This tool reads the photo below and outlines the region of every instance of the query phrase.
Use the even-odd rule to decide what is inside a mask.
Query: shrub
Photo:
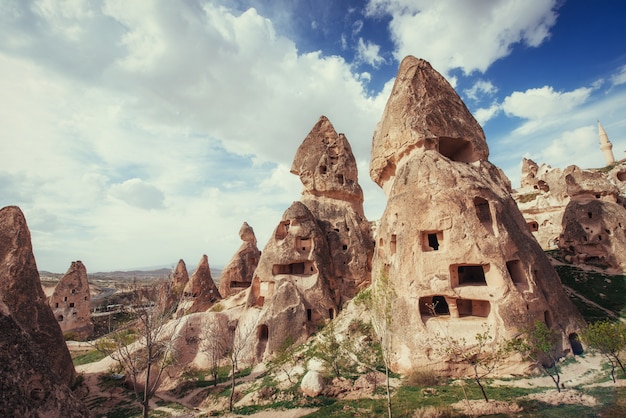
[[[410,386],[437,386],[441,384],[443,379],[434,372],[433,370],[424,368],[410,370],[406,377],[406,384]]]

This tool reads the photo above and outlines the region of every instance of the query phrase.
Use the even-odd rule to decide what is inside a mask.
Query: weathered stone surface
[[[32,336],[23,330],[10,313],[7,306],[0,300],[0,359],[0,415],[4,417],[91,417],[90,411],[75,396],[58,374],[51,370],[49,358],[52,354],[33,340]]]
[[[81,261],[74,261],[66,273],[57,284],[53,293],[49,300],[49,304],[53,311],[54,316],[58,321],[63,333],[74,333],[80,338],[87,338],[93,331],[93,324],[91,320],[91,308],[90,291],[86,268]]]
[[[177,313],[189,313],[202,312],[207,310],[222,298],[212,278],[207,256],[203,255],[195,271],[183,290],[183,296],[178,308]]]
[[[261,253],[257,246],[257,243],[253,228],[244,222],[238,233],[243,242],[237,251],[222,271],[219,282],[219,291],[222,297],[226,298],[231,295],[249,287],[252,281],[253,275],[260,258]]]
[[[283,215],[282,219],[263,251],[252,282],[248,297],[248,305],[262,307],[262,311],[258,325],[259,330],[257,358],[274,353],[289,336],[296,340],[300,340],[308,336],[319,324],[335,315],[341,297],[333,272],[333,261],[323,232],[319,227],[315,218],[309,209],[301,202],[294,202]]]
[[[401,160],[416,149],[438,151],[441,155],[454,161],[469,163],[488,159],[488,148],[482,129],[445,78],[431,68],[428,62],[408,55],[401,63],[391,94],[386,105],[382,119],[377,125],[373,140],[370,167],[370,176],[388,195]]]
[[[437,353],[438,335],[466,338],[470,343],[487,325],[496,342],[512,337],[522,328],[540,319],[561,332],[564,353],[569,349],[568,335],[578,332],[582,319],[563,291],[560,281],[545,254],[532,236],[509,191],[510,184],[499,169],[486,160],[488,153],[482,130],[469,114],[454,91],[428,64],[411,57],[403,61],[388,105],[373,139],[374,150],[385,149],[390,163],[380,162],[381,153],[373,151],[371,176],[387,190],[388,202],[377,231],[377,246],[373,262],[374,288],[387,281],[394,298],[390,328],[392,339],[392,369],[403,372],[427,364],[454,374],[458,365]],[[450,153],[448,148],[436,147],[438,135],[466,141],[458,153]],[[423,131],[429,126],[425,141],[409,151],[405,144],[415,143],[415,132]],[[393,174],[384,175],[379,167],[394,167]],[[385,275],[389,281],[380,280]]]
[[[363,194],[359,184],[356,161],[346,138],[343,134],[338,134],[328,119],[322,115],[299,147],[293,162],[291,172],[299,176],[304,186],[301,200],[311,212],[325,235],[333,260],[334,272],[341,297],[340,305],[351,298],[361,289],[369,285],[371,278],[371,261],[374,245],[369,223],[363,213]]]
[[[566,168],[563,173],[564,177],[568,196],[573,199],[601,199],[612,202],[616,202],[619,191],[617,187],[611,183],[603,173],[587,170],[583,170],[573,165]]]
[[[171,282],[172,292],[179,296],[182,295],[183,290],[189,281],[188,271],[185,264],[184,260],[180,259],[175,268],[172,274]]]
[[[0,209],[0,301],[5,303],[13,319],[32,339],[37,347],[47,355],[50,369],[57,374],[63,383],[70,385],[74,382],[75,372],[69,352],[63,338],[62,331],[49,306],[41,286],[40,279],[32,249],[30,232],[27,226],[25,217],[19,208],[15,206],[11,206]]]

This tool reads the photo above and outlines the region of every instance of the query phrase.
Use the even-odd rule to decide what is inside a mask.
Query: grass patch
[[[72,359],[74,366],[92,363],[100,360],[107,356],[103,352],[94,349],[82,354],[77,355],[74,357]]]
[[[518,195],[516,199],[519,203],[525,203],[530,202],[536,199],[541,193],[542,192],[531,192],[522,195]]]
[[[611,275],[599,272],[587,271],[582,270],[573,266],[567,266],[557,265],[555,268],[564,285],[568,286],[588,299],[614,312],[616,315],[626,317],[626,276],[622,275]],[[607,314],[599,309],[591,307],[575,298],[574,302],[585,318],[591,322],[607,318]]]

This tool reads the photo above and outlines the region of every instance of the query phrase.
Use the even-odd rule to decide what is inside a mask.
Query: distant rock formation
[[[184,260],[180,259],[175,268],[172,274],[171,282],[171,286],[172,290],[177,296],[181,296],[189,280],[188,272]]]
[[[579,264],[589,264],[610,269],[615,272],[626,272],[626,208],[626,164],[620,163],[609,170],[585,170],[573,165],[563,170],[543,165],[538,168],[533,183],[524,169],[532,160],[523,161],[521,188],[516,191],[514,197],[532,233],[544,249],[560,248],[571,262]]]
[[[74,261],[66,273],[57,284],[53,293],[49,300],[49,304],[53,311],[53,313],[59,324],[63,333],[74,333],[79,338],[83,339],[88,337],[93,331],[93,324],[91,320],[91,305],[90,290],[88,281],[86,268],[81,261]]]
[[[438,354],[436,336],[442,334],[471,341],[488,326],[496,342],[512,337],[535,320],[540,320],[561,333],[563,353],[570,351],[568,338],[574,338],[583,320],[563,291],[560,281],[546,256],[531,234],[510,193],[510,183],[501,171],[488,161],[488,147],[482,130],[451,86],[425,61],[409,56],[402,61],[388,104],[374,134],[370,175],[385,191],[389,199],[377,231],[377,245],[373,261],[373,288],[387,282],[394,298],[390,328],[392,339],[392,370],[403,372],[426,365],[456,374],[462,366]]]
[[[195,271],[192,276],[184,287],[182,299],[177,310],[177,314],[185,314],[206,311],[222,298],[212,278],[207,256],[203,255]]]
[[[322,116],[298,148],[290,172],[299,176],[304,186],[301,202],[295,202],[287,209],[263,251],[248,293],[248,306],[261,308],[258,321],[254,353],[258,360],[275,353],[288,338],[301,341],[317,330],[318,326],[333,318],[344,302],[352,298],[361,289],[369,285],[371,278],[371,260],[374,246],[369,223],[363,214],[363,192],[358,182],[356,161],[346,137],[338,133],[326,117]]]
[[[225,298],[233,294],[250,287],[254,272],[260,259],[261,253],[257,246],[257,243],[253,228],[244,222],[240,229],[239,234],[240,238],[243,242],[235,254],[221,272],[219,283],[219,291],[221,296]]]
[[[15,206],[9,206],[0,209],[0,301],[8,307],[8,313],[19,327],[28,334],[40,352],[44,353],[50,368],[59,378],[61,382],[71,386],[75,378],[75,370],[60,327],[52,312],[42,289],[39,275],[33,253],[30,234],[25,218],[21,210]],[[16,355],[19,349],[14,346],[10,351],[11,355]]]
[[[48,350],[42,349],[41,344],[34,341],[33,337],[18,324],[5,303],[0,300],[0,370],[0,415],[4,417],[64,417],[77,418],[90,417],[91,414],[85,405],[80,402],[59,375],[51,369],[51,358],[56,351],[51,340]],[[2,239],[7,237],[2,233]],[[1,240],[3,244],[7,241]]]

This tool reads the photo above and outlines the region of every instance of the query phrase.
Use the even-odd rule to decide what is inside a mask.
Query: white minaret
[[[599,134],[600,148],[603,152],[607,165],[615,164],[614,156],[612,150],[612,145],[608,138],[608,136],[602,126],[598,120],[598,130]]]

